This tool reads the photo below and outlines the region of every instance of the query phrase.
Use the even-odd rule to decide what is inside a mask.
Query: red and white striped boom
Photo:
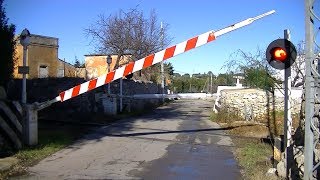
[[[60,101],[62,102],[94,89],[101,86],[109,83],[130,74],[148,67],[177,55],[181,54],[185,52],[203,45],[208,43],[214,40],[219,36],[227,33],[242,27],[250,24],[256,20],[264,17],[274,13],[275,11],[273,10],[268,12],[252,18],[250,18],[217,31],[209,31],[205,33],[201,34],[190,39],[170,47],[141,59],[134,62],[131,62],[117,69],[81,84],[62,92],[53,100],[51,100],[52,103]]]

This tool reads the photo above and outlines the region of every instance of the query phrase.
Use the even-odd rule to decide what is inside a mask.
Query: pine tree
[[[5,86],[6,88],[6,84],[13,78],[14,65],[15,61],[15,46],[16,42],[14,36],[15,29],[15,25],[11,24],[8,24],[8,19],[6,16],[5,9],[3,6],[3,1],[5,0],[0,0],[0,86]]]

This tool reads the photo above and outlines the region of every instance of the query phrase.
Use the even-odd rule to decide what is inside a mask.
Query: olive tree
[[[118,67],[120,59],[125,55],[130,54],[132,62],[148,55],[159,51],[169,44],[171,40],[168,35],[168,24],[163,23],[163,27],[162,29],[156,13],[153,9],[147,17],[144,12],[136,8],[127,11],[121,10],[114,14],[107,16],[103,15],[99,15],[97,21],[93,23],[90,27],[84,30],[88,36],[92,38],[92,42],[95,46],[97,53],[109,54],[113,54],[117,55],[116,67]]]

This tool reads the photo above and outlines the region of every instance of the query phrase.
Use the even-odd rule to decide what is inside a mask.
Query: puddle
[[[187,175],[197,175],[199,174],[198,170],[197,172],[193,166],[179,166],[175,165],[173,166],[169,166],[169,170],[171,173],[180,174],[180,175],[183,174],[184,176]]]
[[[230,166],[235,166],[237,163],[235,159],[228,159],[226,160],[225,161],[225,165]]]

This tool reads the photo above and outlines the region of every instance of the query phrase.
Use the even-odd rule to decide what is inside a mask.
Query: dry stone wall
[[[37,79],[27,80],[27,97],[28,103],[39,102],[50,100],[54,98],[61,92],[75,86],[86,81],[82,78],[45,78],[43,79]],[[79,114],[79,112],[85,113],[88,112],[94,112],[100,109],[100,102],[96,102],[96,94],[104,94],[107,90],[107,85],[93,90],[71,99],[62,103],[56,103],[50,107],[40,111],[40,116],[42,112],[44,115],[48,111],[57,111],[63,114],[73,116],[73,114]],[[123,95],[144,94],[152,94],[161,92],[161,86],[155,83],[135,81],[131,80],[123,80]],[[17,79],[8,84],[8,99],[18,101],[21,99],[21,79]],[[133,101],[129,101],[136,106],[132,106],[131,109],[134,110],[134,107],[142,107],[138,109],[140,109],[148,105],[150,108],[148,100],[137,100]],[[111,83],[111,94],[118,94],[120,85],[119,84],[119,80]],[[125,103],[129,100],[124,98],[123,101]],[[60,119],[57,117],[52,117],[52,119]],[[149,100],[153,103],[154,100]]]
[[[225,108],[239,115],[247,120],[252,119],[258,118],[265,115],[269,112],[276,111],[283,111],[284,105],[284,96],[276,96],[271,92],[259,89],[237,89],[235,90],[222,90],[220,95],[219,100],[220,109]],[[301,99],[299,98],[292,98],[291,101],[291,109],[292,113],[297,113],[300,111],[300,107]]]

